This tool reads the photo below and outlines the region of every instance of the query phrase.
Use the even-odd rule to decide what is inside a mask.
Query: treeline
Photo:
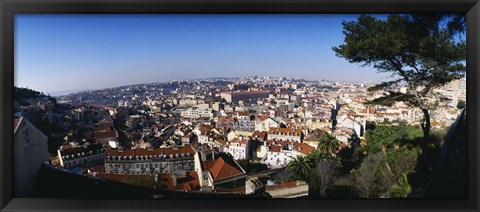
[[[42,92],[37,91],[27,88],[23,88],[14,86],[14,100],[18,102],[22,105],[28,105],[28,100],[34,99],[43,98],[47,97],[49,101],[50,101],[55,104],[57,102],[55,98],[50,96],[51,95],[46,95]]]
[[[43,93],[36,91],[31,89],[18,87],[14,87],[14,99],[17,100],[26,99],[39,98],[44,97]]]
[[[364,145],[356,148],[348,148],[340,150],[330,148],[332,137],[327,134],[321,138],[319,148],[304,158],[298,157],[291,161],[285,170],[275,178],[279,182],[290,180],[303,180],[309,183],[309,197],[350,198],[401,198],[406,197],[414,190],[424,185],[431,174],[432,165],[436,161],[438,154],[424,154],[420,146],[423,138],[421,128],[413,126],[393,126],[370,124],[364,137]],[[446,130],[432,132],[431,140],[440,145],[430,145],[431,153],[439,152],[446,135]]]

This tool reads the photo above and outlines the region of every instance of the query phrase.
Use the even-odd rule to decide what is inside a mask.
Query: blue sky
[[[364,68],[335,56],[331,48],[343,43],[342,20],[355,20],[358,15],[15,15],[15,85],[50,93],[61,91],[108,88],[123,85],[209,77],[231,77],[251,75],[258,75],[298,77],[313,80],[353,81],[360,82],[367,80],[380,83],[389,76],[376,73],[373,68]]]

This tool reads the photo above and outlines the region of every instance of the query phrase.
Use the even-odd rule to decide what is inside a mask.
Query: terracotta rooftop
[[[137,179],[142,182],[141,186],[145,187],[149,187],[152,188],[155,184],[155,180],[153,175],[135,175],[119,174],[101,173],[97,173],[96,175],[95,173],[95,178],[107,179],[108,180],[124,183],[130,184],[131,180],[128,178],[132,178]],[[146,185],[151,185],[151,187],[150,186]]]
[[[213,127],[209,125],[203,125],[199,127],[199,131],[203,133],[206,133],[210,131],[210,129],[211,131]]]
[[[264,121],[270,118],[269,116],[263,116],[258,118],[262,121]]]
[[[91,168],[89,168],[90,172],[105,173],[105,165],[101,164],[103,165],[98,165]]]
[[[229,157],[225,154],[221,154],[218,156],[220,156],[215,162],[210,170],[210,172],[212,176],[215,180],[227,178],[237,176],[245,173],[238,166],[232,158],[226,158]]]
[[[238,112],[238,114],[237,112],[238,116],[249,116],[250,115],[249,112]]]
[[[301,145],[295,148],[298,152],[300,152],[305,155],[308,155],[311,151],[315,150],[315,148],[310,146],[311,145],[309,145],[305,143],[301,143],[303,144],[299,144]]]
[[[300,136],[302,131],[301,130],[300,128],[295,129],[291,128],[270,128],[269,133],[270,134],[285,134],[292,133],[296,136]]]
[[[227,144],[225,140],[221,139],[216,139],[215,142],[219,143],[225,146]]]
[[[265,94],[269,93],[269,91],[261,90],[251,90],[249,91],[230,92],[226,92],[229,93],[232,95],[241,95],[253,93],[265,93]]]
[[[324,135],[325,131],[320,129],[316,129],[314,132],[309,134],[304,140],[307,141],[317,141]]]
[[[220,118],[218,122],[232,122],[235,120],[232,118],[227,117],[223,117],[221,118]]]
[[[168,190],[177,191],[181,190],[185,192],[189,192],[193,190],[198,190],[200,187],[200,185],[197,172],[195,171],[190,171],[187,176],[183,177],[177,177],[177,185],[174,185],[173,179],[171,174],[169,173],[162,174],[159,179],[161,181],[161,185],[164,185],[163,188]]]
[[[266,138],[268,134],[266,133],[268,132],[261,131],[263,132],[255,131],[252,135],[253,138],[263,139],[262,140]]]
[[[270,146],[269,151],[274,152],[281,152],[282,146],[276,145],[274,146]]]
[[[103,119],[98,123],[109,123],[114,122],[110,119]]]
[[[69,156],[73,155],[76,157],[80,156],[77,154],[81,154],[81,156],[83,156],[93,154],[97,154],[105,152],[105,150],[101,144],[91,144],[86,147],[84,146],[67,148],[70,146],[64,145],[62,150],[60,152],[62,156]]]
[[[97,126],[93,128],[93,131],[98,132],[104,132],[113,131],[110,126]]]
[[[124,149],[123,151],[119,151],[116,149],[114,149],[107,151],[107,156],[130,156],[134,157],[139,156],[147,156],[158,157],[161,155],[166,155],[169,159],[171,154],[173,157],[177,157],[177,154],[181,157],[183,153],[183,156],[188,156],[188,152],[192,157],[195,153],[195,152],[191,146],[184,146],[183,147],[179,147],[176,151],[173,147],[165,148],[159,148],[151,150],[139,148],[137,149]]]

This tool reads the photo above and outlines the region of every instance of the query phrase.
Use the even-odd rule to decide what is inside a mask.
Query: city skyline
[[[69,91],[102,89],[126,85],[217,77],[237,77],[251,75],[297,77],[312,80],[348,81],[353,82],[371,81],[378,84],[389,76],[377,73],[375,69],[352,64],[335,56],[332,47],[340,44],[343,40],[341,21],[356,20],[358,15],[16,15],[15,30],[15,86],[26,87],[52,94]]]

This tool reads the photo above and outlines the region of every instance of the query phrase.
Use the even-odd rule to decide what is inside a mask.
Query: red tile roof
[[[166,155],[168,156],[173,155],[175,158],[178,153],[180,157],[181,155],[182,154],[187,155],[189,152],[191,157],[192,156],[196,153],[195,152],[191,146],[184,146],[182,147],[178,147],[178,150],[176,150],[172,147],[166,148],[159,148],[152,150],[144,149],[140,148],[136,149],[125,149],[121,152],[115,149],[109,150],[107,152],[107,156],[133,156],[131,157],[138,156],[153,156]]]
[[[247,144],[249,140],[248,138],[245,138],[241,141],[239,142],[242,144]]]
[[[190,171],[187,176],[183,177],[178,177],[177,175],[177,185],[174,185],[173,179],[171,174],[169,173],[162,174],[159,179],[161,180],[161,185],[164,185],[164,189],[175,191],[181,190],[185,192],[189,192],[193,190],[196,190],[200,188],[200,184],[198,179],[198,175],[196,171]]]
[[[243,172],[225,161],[223,158],[224,157],[219,157],[215,162],[210,170],[210,172],[215,180],[227,178],[243,174]]]
[[[235,120],[233,118],[223,117],[221,118],[220,118],[218,122],[232,122]]]
[[[97,132],[101,132],[105,131],[106,132],[113,131],[110,126],[97,126],[93,128],[93,131]]]
[[[261,131],[263,132],[255,131],[252,135],[253,138],[263,139],[262,140],[266,138],[267,134],[267,132]]]
[[[309,145],[305,143],[301,143],[303,144],[299,144],[301,145],[299,146],[295,149],[305,155],[308,155],[311,151],[315,150],[315,148],[310,146],[311,145]]]
[[[269,149],[269,151],[274,152],[281,152],[282,146],[271,146]]]
[[[282,134],[292,133],[296,136],[300,136],[302,131],[301,128],[294,129],[292,128],[270,128],[269,133],[270,134],[277,134],[284,133]]]
[[[225,140],[221,139],[216,139],[215,142],[219,143],[225,146],[227,144]]]
[[[96,166],[95,166],[91,168],[88,169],[92,172],[102,173],[105,173],[105,165],[98,165]]]
[[[269,116],[263,116],[258,118],[262,121],[264,121],[270,118]]]
[[[238,114],[237,112],[238,116],[249,116],[250,115],[249,112],[238,112]]]
[[[107,131],[105,132],[95,133],[94,137],[97,138],[101,139],[104,138],[116,138],[116,133],[113,131]]]
[[[98,123],[109,123],[114,122],[112,120],[108,119],[103,119]]]
[[[153,187],[155,184],[155,180],[153,175],[137,175],[117,174],[103,173],[99,173],[94,176],[97,178],[98,178],[110,180],[118,182],[127,183],[131,182],[132,181],[128,179],[131,178],[139,179],[137,180],[146,183],[142,183],[142,186],[147,187],[153,188]],[[146,186],[147,184],[152,186]]]

